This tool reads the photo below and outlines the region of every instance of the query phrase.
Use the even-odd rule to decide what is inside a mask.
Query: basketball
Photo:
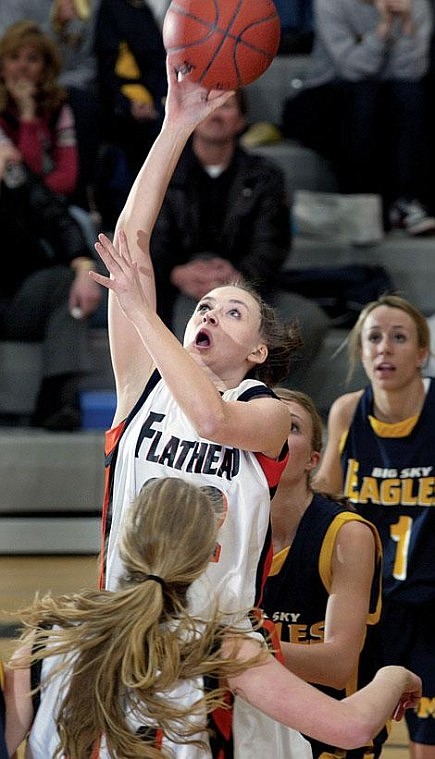
[[[210,90],[232,90],[250,83],[262,75],[272,62],[277,52],[280,40],[280,20],[273,0],[172,0],[165,16],[163,27],[163,39],[169,62],[173,68]]]

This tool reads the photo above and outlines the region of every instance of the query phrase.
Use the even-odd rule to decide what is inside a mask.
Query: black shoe
[[[50,431],[64,431],[71,432],[77,430],[81,427],[81,423],[80,412],[75,408],[71,406],[64,406],[55,412],[54,412],[43,420],[38,426]]]

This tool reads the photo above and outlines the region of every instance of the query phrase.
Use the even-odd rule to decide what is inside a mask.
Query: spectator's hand
[[[239,275],[230,262],[225,259],[216,257],[208,259],[197,259],[186,264],[174,267],[171,273],[171,282],[180,292],[193,298],[199,300],[210,290],[218,286],[226,284],[237,279]]]
[[[73,309],[79,309],[80,318],[86,318],[92,315],[96,310],[102,299],[102,291],[100,286],[89,277],[89,269],[77,269],[70,291],[69,300],[69,309],[71,313]]]
[[[131,114],[135,120],[140,121],[146,121],[155,120],[159,115],[153,103],[144,103],[132,100],[131,103]]]
[[[36,90],[36,85],[28,79],[20,78],[22,79],[15,80],[9,79],[5,80],[5,85],[10,95],[15,102],[18,109],[20,118],[26,120],[32,120],[36,114],[36,102],[35,98]]]
[[[392,16],[401,20],[403,32],[406,34],[411,34],[413,30],[411,11],[411,4],[410,0],[385,0],[387,8]]]
[[[385,39],[388,37],[394,17],[388,7],[388,0],[375,0],[375,6],[380,16],[376,32],[381,39]]]
[[[411,4],[410,0],[385,0],[386,7],[389,12],[395,15],[406,16],[406,17],[410,16],[411,12]]]
[[[16,164],[21,163],[22,159],[21,153],[19,151],[11,142],[5,140],[5,141],[0,142],[0,180],[1,180],[5,171],[6,167],[10,164]]]

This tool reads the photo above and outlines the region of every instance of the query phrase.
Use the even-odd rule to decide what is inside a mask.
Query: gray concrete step
[[[0,554],[96,553],[99,549],[100,531],[100,517],[103,499],[104,479],[104,432],[51,433],[27,428],[12,428],[0,427],[0,480],[2,484],[0,491]]]

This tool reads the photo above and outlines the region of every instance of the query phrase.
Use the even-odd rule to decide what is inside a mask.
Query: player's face
[[[291,484],[306,483],[308,475],[314,467],[318,464],[320,453],[313,450],[313,425],[311,417],[308,411],[298,403],[294,401],[283,400],[289,411],[290,421],[290,432],[288,436],[289,456],[289,460],[281,479],[284,483]]]
[[[6,82],[10,81],[13,83],[23,80],[36,84],[40,81],[43,74],[44,64],[43,58],[39,51],[32,45],[24,45],[9,53],[3,57],[1,69],[3,78]]]
[[[217,376],[227,381],[237,380],[241,369],[243,377],[250,368],[250,363],[261,363],[267,356],[267,349],[260,333],[261,321],[259,304],[251,294],[239,287],[230,285],[213,289],[201,299],[187,325],[184,337],[184,347],[201,363],[208,366]]]
[[[366,373],[371,382],[386,389],[393,389],[400,388],[419,375],[421,368],[427,357],[427,350],[419,347],[416,325],[411,316],[401,309],[382,305],[373,310],[367,317],[363,325],[361,335],[361,359]]]
[[[221,106],[217,109],[195,129],[195,134],[199,136],[205,141],[213,143],[217,143],[230,141],[242,131],[245,125],[245,118],[241,112],[236,96],[232,96]]]

